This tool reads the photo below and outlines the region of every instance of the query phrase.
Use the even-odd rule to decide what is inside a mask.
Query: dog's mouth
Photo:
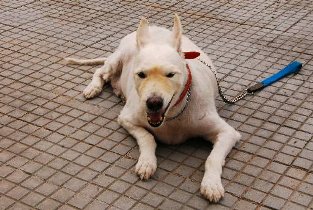
[[[169,108],[171,103],[174,96],[175,95],[173,95],[170,101],[166,107],[166,108],[159,111],[147,111],[147,119],[149,124],[153,127],[159,127],[164,122],[165,116]]]
[[[163,123],[164,119],[164,113],[166,112],[161,113],[163,112],[148,112],[147,115],[147,119],[149,124],[153,127],[158,127]]]

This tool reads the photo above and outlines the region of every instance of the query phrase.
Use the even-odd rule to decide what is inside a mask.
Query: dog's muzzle
[[[164,107],[163,109],[164,103],[164,99],[158,96],[151,96],[153,97],[149,97],[146,102],[147,112],[147,119],[149,124],[153,127],[158,127],[163,123],[165,116],[165,114],[167,111],[171,102],[171,100],[165,109]]]

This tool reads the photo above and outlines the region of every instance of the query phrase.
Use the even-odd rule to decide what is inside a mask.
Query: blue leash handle
[[[301,69],[302,65],[303,64],[297,61],[293,61],[284,68],[275,74],[265,79],[260,83],[262,83],[264,87],[266,87],[283,78],[291,74],[296,73]]]
[[[299,72],[303,64],[297,61],[294,61],[290,63],[284,68],[283,69],[260,82],[259,82],[255,85],[254,85],[247,89],[247,92],[250,93],[254,93],[254,92],[262,89],[268,86],[285,77],[291,74]]]

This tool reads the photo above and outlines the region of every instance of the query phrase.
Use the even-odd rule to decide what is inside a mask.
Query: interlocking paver
[[[79,208],[92,209],[204,209],[254,209],[303,209],[312,208],[313,202],[312,160],[313,150],[312,135],[313,115],[312,80],[313,54],[312,35],[313,7],[311,2],[305,0],[280,2],[259,0],[251,2],[241,1],[111,1],[4,1],[0,9],[0,66],[0,158],[0,191],[5,194],[0,200],[3,209],[75,209]],[[90,80],[95,68],[90,66],[67,66],[61,61],[65,56],[92,58],[111,55],[123,36],[135,30],[141,16],[147,16],[152,23],[171,27],[172,15],[175,11],[181,16],[185,34],[210,55],[218,70],[218,78],[224,80],[221,84],[226,95],[234,96],[243,88],[276,72],[293,60],[300,60],[304,65],[299,73],[283,79],[253,96],[249,96],[234,105],[224,105],[218,96],[217,107],[222,117],[241,132],[243,138],[232,151],[226,161],[222,176],[226,191],[224,199],[214,206],[200,196],[199,189],[204,171],[204,163],[212,148],[211,144],[204,141],[190,141],[181,145],[170,146],[159,144],[156,152],[158,159],[158,170],[151,180],[139,181],[133,170],[139,154],[137,143],[117,122],[117,117],[123,105],[108,86],[95,100],[85,100],[81,93]]]

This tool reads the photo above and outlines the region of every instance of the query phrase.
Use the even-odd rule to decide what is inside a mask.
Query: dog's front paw
[[[135,167],[135,171],[138,176],[139,176],[141,180],[145,179],[146,180],[150,178],[155,172],[157,167],[157,161],[155,156],[153,157],[146,157],[140,156],[138,161]]]
[[[92,82],[84,89],[83,93],[84,97],[88,99],[91,98],[92,98],[99,94],[102,90],[102,86],[100,84],[100,86],[95,84]]]
[[[222,185],[221,178],[218,174],[205,174],[205,175],[201,183],[200,193],[207,199],[212,202],[218,202],[224,195],[224,189]]]

